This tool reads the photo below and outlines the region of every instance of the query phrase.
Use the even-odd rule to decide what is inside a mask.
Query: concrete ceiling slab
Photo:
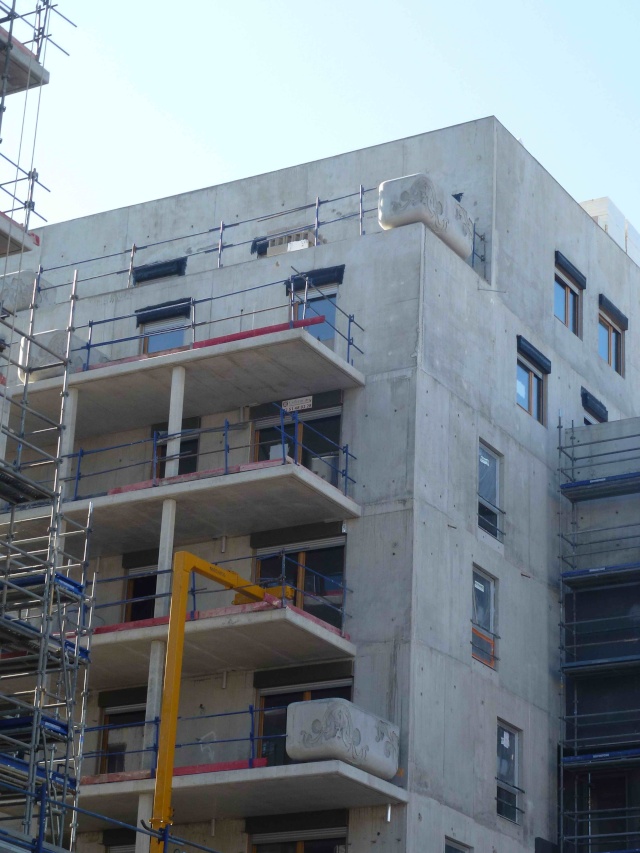
[[[261,604],[227,608],[186,624],[183,674],[190,677],[230,670],[248,671],[313,662],[354,658],[356,648],[350,641],[293,608],[266,608]],[[168,626],[164,624],[97,633],[93,637],[91,653],[90,689],[105,689],[117,682],[123,686],[137,686],[145,683],[148,676],[151,644],[155,640],[166,640]]]
[[[213,818],[237,818],[308,811],[311,803],[314,811],[350,808],[357,808],[406,803],[409,797],[404,789],[342,762],[334,760],[287,765],[174,777],[172,802],[175,824],[208,821]],[[83,787],[80,803],[82,808],[135,824],[136,820],[137,794],[153,792],[153,780],[95,784]],[[81,829],[85,831],[106,826],[91,818],[81,818]]]
[[[154,547],[159,539],[163,500],[172,498],[177,504],[174,544],[178,547],[222,536],[238,536],[261,531],[325,521],[337,521],[360,516],[360,509],[356,503],[303,466],[286,464],[201,479],[64,503],[65,514],[81,523],[85,523],[89,506],[93,504],[93,531],[90,538],[90,557],[112,555]]]
[[[166,353],[119,363],[107,363],[88,371],[69,376],[69,387],[79,390],[76,439],[139,428],[166,421],[168,416],[172,368],[181,365],[186,371],[184,417],[229,411],[237,408],[335,390],[343,390],[364,385],[363,375],[302,329],[290,329],[246,340],[230,342],[204,348]],[[32,382],[29,388],[29,404],[32,409],[54,419],[59,415],[61,378],[50,378]],[[27,430],[43,426],[34,416],[27,421]],[[18,409],[11,416],[17,421]],[[22,393],[19,385],[13,393]]]

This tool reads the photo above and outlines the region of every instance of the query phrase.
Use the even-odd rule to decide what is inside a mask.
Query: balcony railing
[[[72,471],[66,479],[68,499],[75,500],[115,493],[132,488],[145,488],[179,481],[188,476],[195,478],[214,477],[232,474],[255,467],[260,467],[261,463],[252,461],[255,444],[235,444],[234,437],[251,427],[250,421],[231,424],[226,419],[222,427],[183,430],[172,434],[154,431],[150,438],[98,448],[80,448],[71,455]],[[317,430],[308,422],[304,423],[305,430],[316,443],[322,444],[322,452],[315,451],[299,438],[297,411],[291,416],[275,405],[281,420],[272,427],[280,437],[269,448],[269,466],[275,463],[301,465],[310,469],[323,479],[347,494],[350,485],[356,483],[349,472],[350,462],[356,458],[350,450],[348,444],[340,445]],[[174,453],[167,453],[171,445],[196,441],[200,444],[202,438],[221,444],[220,448],[208,450],[186,446]],[[188,468],[189,473],[179,473],[172,477],[165,477],[166,465],[176,459],[179,467]],[[109,486],[114,480],[113,474],[123,474],[116,485]],[[285,419],[290,419],[293,430],[286,430]],[[133,461],[122,461],[126,453]]]
[[[343,576],[328,575],[301,564],[289,554],[281,550],[269,555],[263,555],[262,559],[276,558],[280,560],[280,573],[279,577],[258,578],[254,581],[247,579],[246,585],[260,586],[266,589],[288,586],[294,589],[294,598],[291,602],[283,596],[281,600],[282,607],[293,604],[318,619],[339,630],[343,630],[347,615],[347,594],[351,591],[344,582]],[[156,612],[156,604],[171,598],[171,591],[156,592],[157,579],[165,575],[172,575],[171,571],[142,570],[118,576],[98,579],[95,583],[94,590],[96,602],[94,606],[94,620],[96,628],[126,622],[137,622],[153,618]],[[187,614],[193,618],[197,612],[209,611],[227,605],[230,594],[242,594],[243,586],[230,590],[202,586],[198,586],[198,577],[192,572]],[[226,560],[217,560],[218,564],[242,574],[251,574],[252,555]],[[141,579],[149,579],[149,585],[155,587],[151,593],[120,595],[119,590],[128,589]],[[296,579],[300,570],[304,570],[304,588],[298,587]],[[168,606],[159,609],[168,612]]]
[[[341,699],[321,699],[262,709],[251,704],[242,709],[221,713],[179,717],[174,766],[179,772],[200,773],[224,770],[282,765],[304,760],[322,760],[338,758],[383,778],[392,778],[397,771],[399,754],[399,728]],[[99,777],[105,774],[135,774],[139,779],[154,775],[157,763],[159,719],[92,727],[85,729],[89,751],[85,753],[86,769],[93,767],[93,774]]]

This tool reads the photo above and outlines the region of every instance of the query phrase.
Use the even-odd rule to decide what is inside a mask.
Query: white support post
[[[137,819],[136,826],[140,826],[142,820],[148,825],[152,814],[153,804],[153,794],[140,794],[138,801]],[[150,837],[144,833],[136,832],[135,853],[149,853],[150,845]]]
[[[67,398],[64,413],[64,422],[62,426],[62,433],[60,443],[60,454],[61,458],[60,471],[61,494],[63,498],[68,497],[73,491],[73,484],[69,479],[73,470],[73,459],[70,455],[74,450],[75,433],[78,399],[78,391],[75,387],[67,390]]]
[[[185,384],[185,367],[175,366],[172,372],[170,406],[169,410],[168,431],[169,436],[182,432],[183,407]],[[168,439],[166,451],[165,477],[176,476],[179,472],[180,436]]]

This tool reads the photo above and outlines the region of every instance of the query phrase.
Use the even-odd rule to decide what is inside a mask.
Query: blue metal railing
[[[264,733],[264,717],[286,711],[287,705],[265,708],[257,708],[250,703],[247,707],[227,712],[178,717],[178,738],[175,745],[176,751],[175,767],[194,767],[235,762],[247,762],[249,768],[254,767],[256,759],[266,759],[270,765],[285,763],[284,751],[273,746],[286,740],[286,731]],[[95,760],[96,774],[147,771],[153,774],[157,768],[158,744],[160,721],[158,717],[133,723],[115,724],[87,727],[84,734],[88,738],[96,734],[96,740],[108,741],[113,733],[112,748],[99,748],[85,753],[84,757],[86,761]],[[145,730],[154,732],[147,745],[135,746]],[[215,722],[228,730],[225,737],[218,737],[211,727]],[[201,736],[194,736],[193,731],[200,729],[204,732]],[[187,736],[185,740],[180,740],[180,732]],[[238,732],[236,721],[241,723]]]
[[[240,465],[250,464],[253,444],[232,445],[229,440],[230,434],[248,428],[251,422],[231,424],[226,419],[222,427],[183,430],[172,434],[154,431],[151,437],[98,448],[80,448],[69,456],[74,462],[73,470],[65,481],[73,485],[71,501],[108,493],[109,489],[101,491],[97,488],[81,492],[81,484],[89,482],[91,478],[104,477],[115,473],[135,470],[141,472],[139,479],[131,479],[110,488],[116,488],[137,483],[145,483],[155,487],[165,476],[166,464],[175,459],[180,463],[191,459],[195,466],[189,473],[207,473],[210,477],[236,473]],[[280,407],[276,406],[280,413],[280,423],[273,426],[280,434],[281,464],[303,465],[313,459],[319,460],[328,474],[328,479],[333,485],[341,486],[344,495],[355,481],[349,472],[349,462],[357,458],[351,453],[348,444],[341,445],[321,433],[306,420],[304,428],[320,439],[327,449],[325,453],[317,453],[298,437],[299,417],[297,411],[291,418],[294,428],[291,434],[285,430],[289,417]],[[186,451],[166,454],[167,446],[173,441],[187,441],[208,434],[216,434],[222,437],[223,449]],[[83,464],[88,457],[108,457],[107,453],[117,456],[117,464],[83,471]],[[141,448],[141,459],[123,463],[120,458],[124,449]],[[196,470],[199,461],[213,456],[215,465]],[[145,470],[151,476],[143,477]]]
[[[288,285],[289,278],[237,290],[230,293],[201,298],[185,298],[190,307],[190,316],[188,321],[176,323],[169,328],[143,330],[136,333],[94,341],[94,330],[106,324],[118,323],[123,325],[138,318],[135,312],[79,324],[74,328],[76,333],[87,330],[87,342],[71,351],[84,353],[84,371],[90,368],[92,351],[101,348],[112,348],[117,345],[138,342],[138,346],[133,348],[138,353],[145,343],[170,331],[190,332],[190,341],[184,343],[185,348],[193,347],[197,343],[211,339],[219,324],[227,324],[228,333],[256,332],[255,328],[243,330],[242,326],[250,317],[253,323],[256,317],[276,313],[274,319],[270,325],[286,325],[290,328],[307,327],[313,332],[314,324],[322,318],[322,325],[332,330],[327,338],[341,339],[346,346],[346,361],[352,365],[354,353],[363,354],[363,350],[355,342],[355,330],[364,331],[353,315],[343,310],[335,301],[335,294],[330,295],[309,282],[302,295],[291,288],[287,289],[285,301],[275,292],[275,304],[261,307],[248,312],[243,311],[225,314],[218,304],[221,300],[231,300],[236,303],[239,297],[270,288],[281,288]],[[197,319],[204,308],[207,315],[215,313],[216,319]],[[307,298],[309,290],[315,292],[312,299]],[[337,320],[333,322],[328,318],[335,315]],[[211,307],[215,302],[215,312],[211,312]]]
[[[261,561],[277,558],[280,562],[280,572],[278,576],[264,577],[246,581],[246,586],[260,586],[266,589],[287,586],[293,588],[296,597],[293,603],[299,602],[302,609],[318,618],[339,629],[344,628],[347,611],[347,594],[351,591],[344,581],[344,576],[328,575],[302,564],[283,549],[270,554],[260,556]],[[110,590],[103,601],[102,589],[113,589],[105,585],[119,584],[123,585],[142,577],[156,577],[173,574],[171,570],[157,571],[143,571],[95,580],[95,599],[94,610],[95,620],[103,624],[120,624],[122,620],[121,613],[131,605],[138,606],[170,598],[171,590],[119,598]],[[230,590],[196,585],[196,576],[192,575],[187,614],[193,618],[198,610],[215,609],[215,600]],[[251,554],[226,560],[216,560],[217,564],[234,569],[241,563],[250,569],[253,558]],[[114,609],[120,614],[110,623],[100,617],[100,611]],[[302,589],[291,579],[301,568],[304,572],[305,584]],[[241,593],[244,586],[238,586],[230,592]],[[287,606],[288,600],[282,596],[282,605]],[[152,609],[149,605],[150,615],[141,618],[152,618]],[[130,617],[129,621],[137,621]]]

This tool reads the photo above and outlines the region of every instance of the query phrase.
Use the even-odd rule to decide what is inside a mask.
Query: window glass
[[[554,296],[554,315],[564,323],[566,323],[566,312],[565,287],[556,277],[555,281]]]
[[[318,341],[328,341],[333,340],[335,336],[336,318],[336,295],[334,294],[323,298],[315,298],[308,300],[307,318],[314,318],[318,316],[324,316],[325,320],[323,323],[310,327],[309,331]]]
[[[518,363],[517,370],[517,401],[520,406],[529,412],[530,405],[529,400],[529,371],[520,363]]]
[[[609,329],[608,325],[604,323],[600,318],[598,330],[598,351],[601,358],[608,362],[609,360]]]
[[[476,659],[495,669],[496,662],[495,649],[494,617],[495,597],[495,585],[493,580],[482,572],[474,568],[473,573],[472,604],[472,656]]]
[[[611,327],[611,366],[619,373],[621,373],[621,333]]]
[[[185,344],[185,332],[184,323],[187,322],[184,318],[173,318],[175,319],[166,320],[145,324],[143,328],[144,332],[144,352],[150,354],[180,347]]]
[[[543,378],[531,368],[519,360],[517,363],[517,382],[516,386],[517,394],[517,403],[537,420],[541,423],[544,423],[544,414],[543,395],[544,389]]]
[[[518,743],[518,737],[517,733],[498,722],[497,731],[497,814],[517,823],[518,811],[517,801],[518,769],[517,763]]]
[[[481,528],[498,539],[499,533],[499,511],[498,507],[499,499],[498,491],[499,487],[499,458],[480,443],[478,458],[478,523]]]

